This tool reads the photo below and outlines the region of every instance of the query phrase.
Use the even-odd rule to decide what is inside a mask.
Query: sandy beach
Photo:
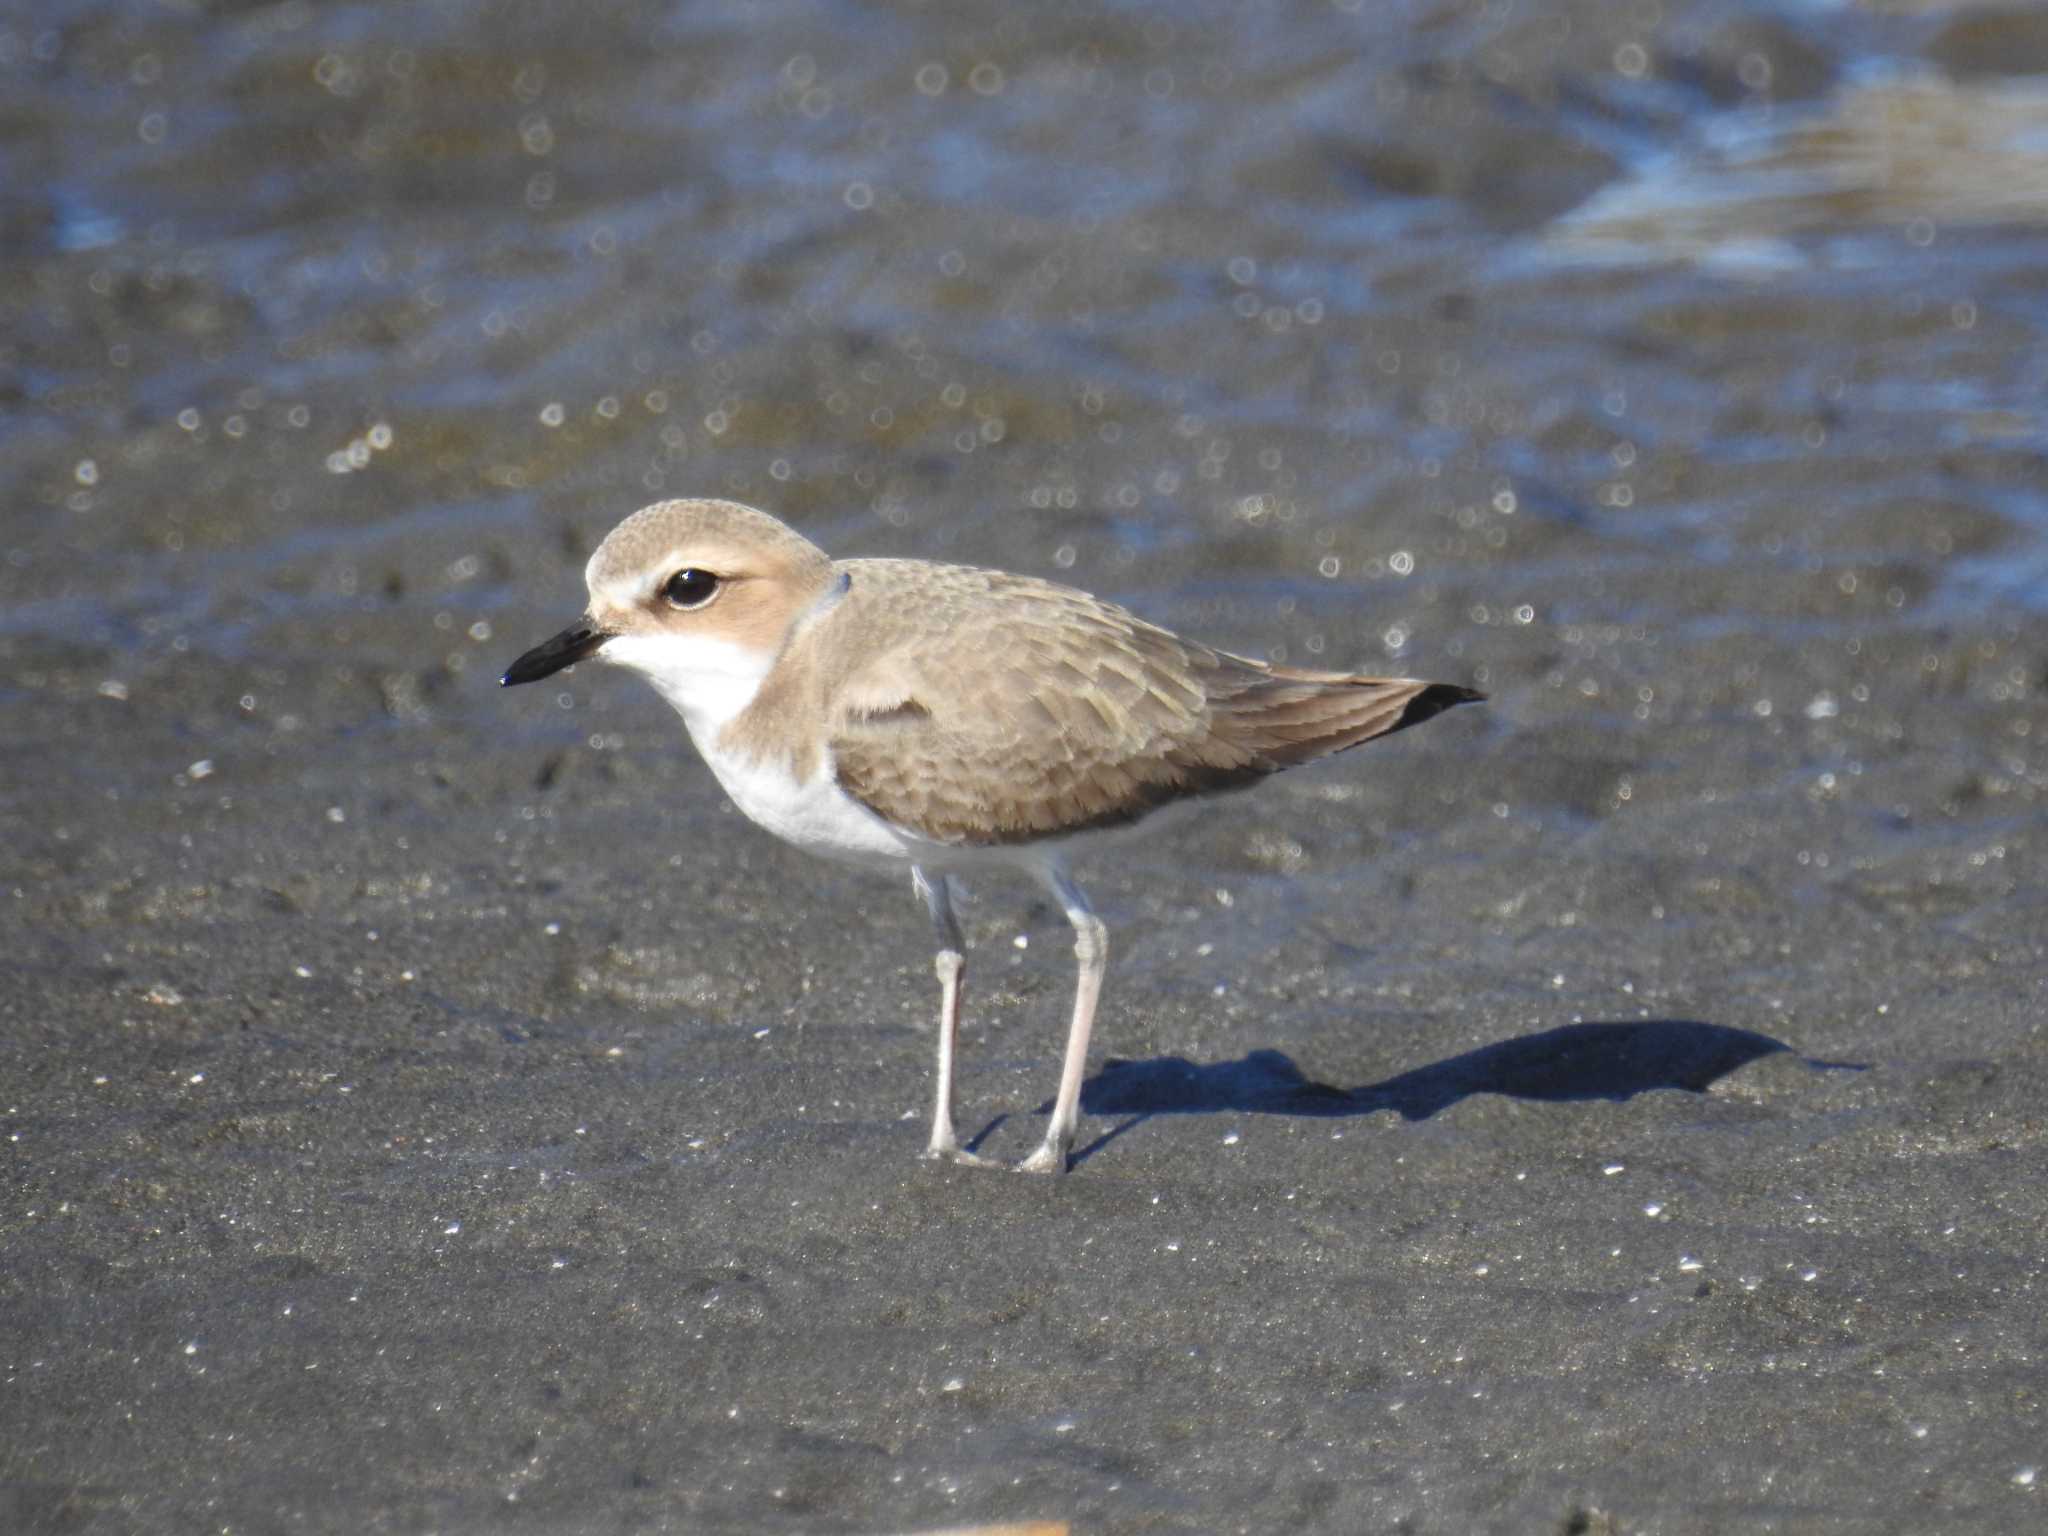
[[[1280,25],[1215,8],[1052,17],[829,7],[739,21],[618,7],[408,17],[293,6],[184,19],[135,7],[0,24],[0,73],[17,105],[0,238],[0,487],[0,1531],[897,1533],[1030,1520],[1094,1532],[2011,1533],[2048,1523],[2048,1017],[2041,260],[2048,207],[1938,161],[2038,163],[2040,22],[1960,5],[1904,17],[1692,1],[1650,23],[1591,5],[1318,12]],[[1113,944],[1074,1171],[1056,1181],[923,1162],[935,997],[926,919],[905,885],[805,858],[734,813],[651,691],[598,666],[500,691],[505,662],[576,616],[589,548],[642,501],[695,492],[759,502],[836,554],[915,554],[1050,575],[1247,654],[1469,682],[1492,700],[1239,796],[1083,871]],[[1033,887],[974,886],[961,1129],[1008,1158],[1042,1135],[1073,977],[1066,920]],[[1857,178],[1875,155],[1902,167],[1888,201]],[[1889,59],[1920,95],[1873,95]]]

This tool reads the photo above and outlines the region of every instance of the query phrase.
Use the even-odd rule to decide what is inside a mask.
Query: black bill
[[[502,675],[501,686],[511,686],[540,680],[589,657],[611,637],[608,632],[584,623],[568,629],[520,655]]]

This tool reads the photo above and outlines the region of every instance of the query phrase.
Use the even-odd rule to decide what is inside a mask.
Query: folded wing
[[[895,625],[888,644],[843,680],[831,746],[837,780],[845,791],[890,821],[946,844],[997,845],[1131,824],[1170,800],[1237,789],[1284,768],[1346,749],[1483,696],[1458,686],[1277,667],[1193,644],[1076,590],[995,572],[948,569],[943,593],[925,592],[918,616]]]

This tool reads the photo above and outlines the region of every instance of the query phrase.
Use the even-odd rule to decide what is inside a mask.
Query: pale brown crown
[[[775,518],[736,502],[704,499],[655,503],[629,516],[597,547],[586,568],[591,620],[599,628],[615,635],[710,634],[746,647],[773,652],[779,648],[794,617],[815,603],[831,579],[831,563],[821,550]],[[683,570],[700,570],[718,578],[715,595],[701,607],[678,610],[663,597],[664,584]]]

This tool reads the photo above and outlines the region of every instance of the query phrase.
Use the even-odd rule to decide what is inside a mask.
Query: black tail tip
[[[1395,730],[1405,729],[1422,723],[1458,705],[1486,701],[1487,695],[1479,690],[1452,684],[1433,683],[1425,686],[1406,706]]]

